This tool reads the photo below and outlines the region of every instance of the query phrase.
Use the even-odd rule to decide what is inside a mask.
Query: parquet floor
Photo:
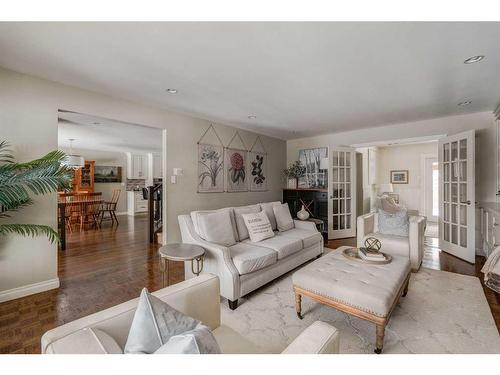
[[[120,226],[112,228],[108,223],[99,231],[77,232],[69,235],[67,252],[59,252],[59,276],[61,285],[59,289],[41,293],[0,304],[0,353],[40,353],[40,336],[48,330],[65,323],[137,297],[144,286],[153,291],[161,288],[161,275],[157,253],[158,246],[149,244],[147,238],[147,217],[137,217],[119,216]],[[427,239],[423,266],[426,267],[477,276],[484,259],[479,257],[476,267],[440,251],[432,239]],[[485,288],[485,292],[500,332],[500,296]],[[173,284],[184,279],[182,263],[175,263],[170,268],[169,283]],[[342,245],[355,245],[354,239],[328,241],[327,247],[336,248]]]

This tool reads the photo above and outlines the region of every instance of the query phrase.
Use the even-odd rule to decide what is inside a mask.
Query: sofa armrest
[[[310,221],[294,220],[294,222],[295,228],[300,229],[309,230],[313,231],[318,232],[316,225],[314,222]]]
[[[357,246],[360,247],[364,246],[364,240],[365,236],[371,233],[374,233],[375,229],[375,221],[376,213],[368,213],[357,218]]]
[[[339,353],[339,333],[337,329],[327,323],[319,321],[316,321],[304,330],[281,354],[334,354]]]
[[[210,242],[201,238],[195,231],[190,215],[179,215],[178,218],[181,232],[182,242],[185,243],[195,244],[204,248],[206,252],[204,262],[203,273],[207,272],[215,274],[220,277],[221,287],[221,295],[224,297],[233,301],[239,298],[240,286],[240,281],[239,274],[232,260],[230,248]],[[185,263],[185,278],[192,277],[189,263]]]

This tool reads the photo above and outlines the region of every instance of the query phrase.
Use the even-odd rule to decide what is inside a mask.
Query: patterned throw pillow
[[[383,210],[379,208],[378,215],[378,232],[382,234],[402,236],[408,237],[409,233],[409,217],[405,208],[400,211],[395,213],[390,213]]]

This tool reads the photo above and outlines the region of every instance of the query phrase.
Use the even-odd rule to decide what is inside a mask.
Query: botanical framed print
[[[298,179],[298,188],[315,188],[326,189],[328,186],[328,169],[320,169],[321,160],[328,158],[328,147],[323,147],[321,148],[307,149],[299,150],[299,160],[306,169],[305,175]]]
[[[224,158],[223,160],[224,151],[221,145],[200,144],[198,146],[198,193],[207,193],[224,192],[224,172],[223,168],[224,164]]]
[[[267,191],[267,153],[251,151],[248,153],[249,165],[249,181],[250,191]]]
[[[408,184],[408,180],[409,178],[408,174],[408,170],[391,170],[390,173],[390,179],[392,184]]]
[[[226,191],[229,192],[243,192],[248,191],[248,186],[246,166],[247,160],[247,151],[239,149],[225,148],[225,165]]]
[[[94,183],[122,183],[122,166],[94,166]]]

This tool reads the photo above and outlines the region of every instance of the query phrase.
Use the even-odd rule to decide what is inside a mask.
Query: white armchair
[[[264,353],[260,347],[221,322],[219,288],[219,280],[217,276],[209,274],[203,274],[198,277],[158,290],[152,294],[183,313],[201,321],[211,329],[221,349],[224,354],[241,354]],[[59,354],[97,354],[103,351],[92,352],[86,340],[79,334],[86,328],[93,328],[101,330],[114,339],[118,345],[123,351],[134,315],[138,300],[137,298],[60,326],[45,333],[41,340],[42,353]],[[339,332],[335,327],[320,321],[316,321],[308,327],[284,350],[282,354],[333,354],[339,352]]]
[[[426,218],[423,216],[409,216],[409,237],[383,234],[378,232],[378,213],[370,213],[357,217],[357,246],[360,247],[364,246],[364,242],[367,237],[374,237],[380,240],[382,247],[382,251],[392,255],[401,255],[409,257],[411,263],[412,271],[417,272],[422,262],[424,251],[424,235],[426,223]]]

